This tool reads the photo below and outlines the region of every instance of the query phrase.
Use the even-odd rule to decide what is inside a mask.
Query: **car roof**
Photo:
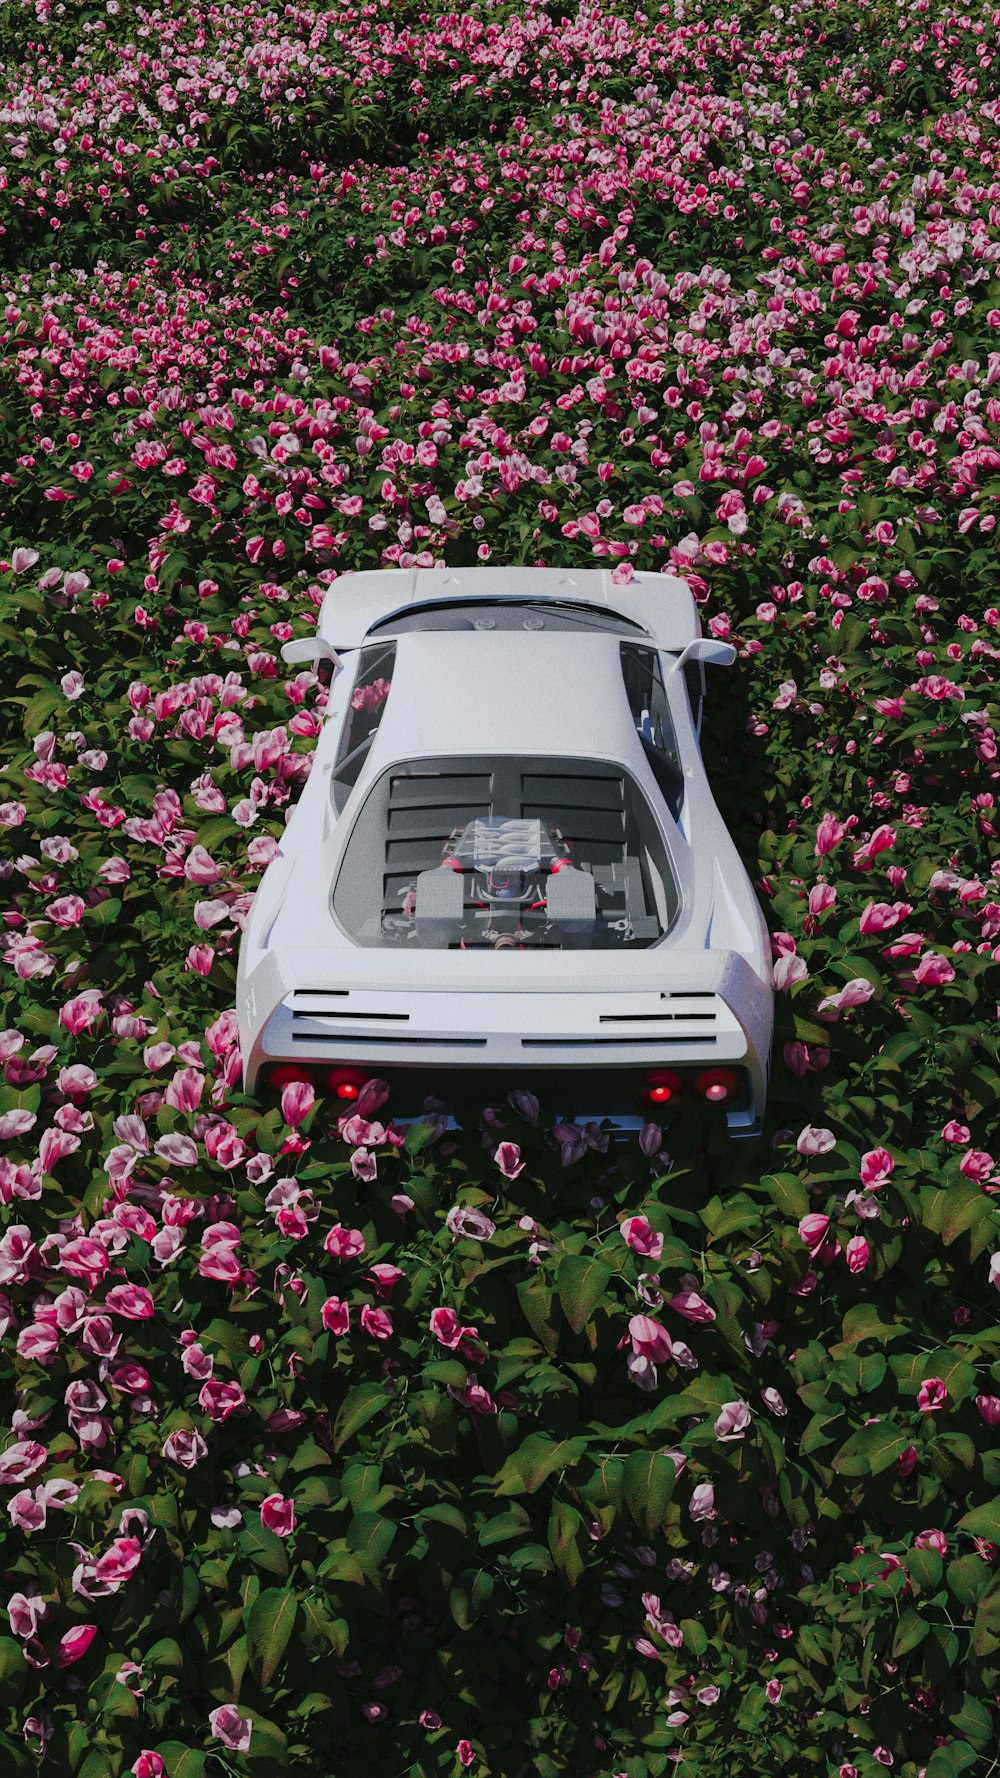
[[[617,636],[597,633],[461,632],[408,633],[396,639],[390,691],[365,768],[365,779],[392,763],[424,757],[498,753],[552,755],[635,763],[641,751],[624,688]]]
[[[673,575],[638,572],[626,583],[615,583],[612,570],[570,570],[513,566],[448,569],[393,569],[342,574],[329,586],[321,611],[317,633],[339,652],[360,646],[373,626],[415,605],[462,600],[480,601],[533,598],[582,602],[619,615],[646,630],[656,646],[665,651],[678,651],[702,633],[697,607],[687,582]],[[629,634],[628,625],[623,623],[622,635]]]

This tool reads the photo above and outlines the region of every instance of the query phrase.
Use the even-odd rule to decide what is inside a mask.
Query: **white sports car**
[[[691,1095],[724,1106],[731,1135],[759,1133],[770,1065],[773,1007],[768,931],[748,877],[713,800],[698,747],[706,662],[732,663],[733,647],[700,635],[699,611],[683,579],[648,573],[616,586],[609,572],[478,568],[347,573],[329,588],[314,637],[283,646],[286,662],[332,662],[333,680],[309,779],[257,892],[240,945],[237,1004],[246,1092],[304,1077],[347,1102],[373,1074],[390,1082],[392,1116],[416,1116],[429,1094],[453,1109],[522,1087],[539,1093],[553,1114],[636,1128],[668,1103]]]

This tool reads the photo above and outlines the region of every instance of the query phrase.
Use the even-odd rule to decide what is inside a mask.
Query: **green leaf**
[[[848,1439],[832,1459],[832,1466],[839,1473],[849,1476],[875,1476],[891,1466],[910,1442],[892,1423],[881,1421],[865,1427]]]
[[[462,1571],[456,1578],[450,1590],[449,1602],[452,1617],[461,1630],[469,1630],[489,1604],[495,1584],[493,1575],[487,1570],[469,1568]]]
[[[549,1548],[556,1566],[565,1576],[570,1585],[575,1586],[583,1573],[584,1565],[578,1542],[580,1535],[585,1530],[583,1517],[577,1509],[566,1502],[558,1499],[553,1503],[549,1518],[547,1535]]]
[[[177,1740],[169,1740],[158,1743],[154,1750],[161,1755],[169,1778],[203,1778],[208,1756],[205,1752],[192,1748]]]
[[[541,1433],[532,1433],[507,1460],[500,1471],[496,1492],[502,1496],[525,1492],[533,1494],[554,1471],[576,1464],[586,1452],[588,1440],[582,1436],[556,1441]]]
[[[251,1670],[262,1686],[267,1686],[276,1672],[289,1642],[298,1612],[298,1603],[294,1589],[290,1588],[270,1588],[262,1591],[251,1607],[247,1619],[247,1637]]]
[[[672,1496],[676,1474],[673,1459],[658,1451],[647,1450],[631,1452],[624,1460],[624,1495],[625,1503],[640,1529],[649,1537],[662,1528],[667,1506]]]
[[[973,1509],[959,1518],[955,1528],[970,1535],[984,1538],[996,1542],[1000,1542],[1000,1501],[994,1500]]]
[[[524,1536],[531,1526],[531,1521],[524,1509],[515,1504],[503,1512],[488,1519],[479,1530],[478,1543],[481,1548],[486,1548]]]
[[[930,1626],[915,1609],[910,1608],[902,1612],[898,1622],[892,1644],[892,1658],[896,1660],[913,1649],[926,1637]]]
[[[348,1392],[337,1415],[334,1430],[334,1449],[339,1451],[349,1438],[370,1420],[387,1404],[386,1390],[382,1384],[366,1383],[355,1387]]]
[[[765,1176],[763,1183],[776,1207],[786,1215],[798,1220],[808,1213],[810,1206],[810,1201],[804,1184],[798,1176],[786,1173]]]
[[[566,1253],[560,1262],[557,1274],[557,1287],[561,1305],[572,1330],[578,1335],[590,1319],[595,1308],[605,1294],[613,1276],[609,1267],[597,1259]]]

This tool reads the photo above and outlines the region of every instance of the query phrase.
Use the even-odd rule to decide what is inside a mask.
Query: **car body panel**
[[[683,770],[684,796],[676,820],[664,800],[625,693],[618,647],[636,633],[412,632],[398,635],[388,695],[359,776],[337,813],[331,781],[351,701],[354,671],[336,672],[309,778],[256,895],[240,946],[237,1005],[246,1088],[251,1092],[268,1061],[357,1062],[382,1075],[431,1067],[485,1080],[494,1070],[522,1070],[537,1082],[591,1081],[593,1115],[601,1115],[602,1083],[638,1078],[644,1068],[739,1062],[750,1085],[740,1105],[726,1109],[731,1134],[759,1130],[768,1076],[773,1018],[769,940],[761,909],[707,783],[682,672],[670,673],[671,658],[699,634],[696,603],[681,581],[687,611],[672,594],[673,650],[661,653],[667,702]],[[644,949],[435,949],[354,941],[333,913],[333,887],[360,812],[384,773],[456,755],[487,759],[544,757],[607,762],[631,777],[649,803],[676,878],[680,910],[664,936]],[[448,597],[485,599],[482,569],[445,575],[428,571],[342,577],[333,587],[370,625],[409,607],[396,590],[401,580],[429,600],[428,580],[452,586]],[[508,570],[509,598],[533,599],[539,573],[567,599],[567,577],[547,570]],[[631,608],[655,627],[659,588],[646,589]],[[609,575],[598,574],[602,590],[622,594]],[[344,629],[331,623],[328,636],[343,645]],[[351,579],[369,583],[354,598]]]

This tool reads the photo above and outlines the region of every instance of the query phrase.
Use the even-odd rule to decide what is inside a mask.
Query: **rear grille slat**
[[[643,1048],[698,1045],[708,1047],[716,1045],[719,1039],[715,1036],[648,1036],[637,1034],[623,1037],[569,1037],[521,1038],[521,1048],[602,1048],[620,1046],[639,1047]]]

